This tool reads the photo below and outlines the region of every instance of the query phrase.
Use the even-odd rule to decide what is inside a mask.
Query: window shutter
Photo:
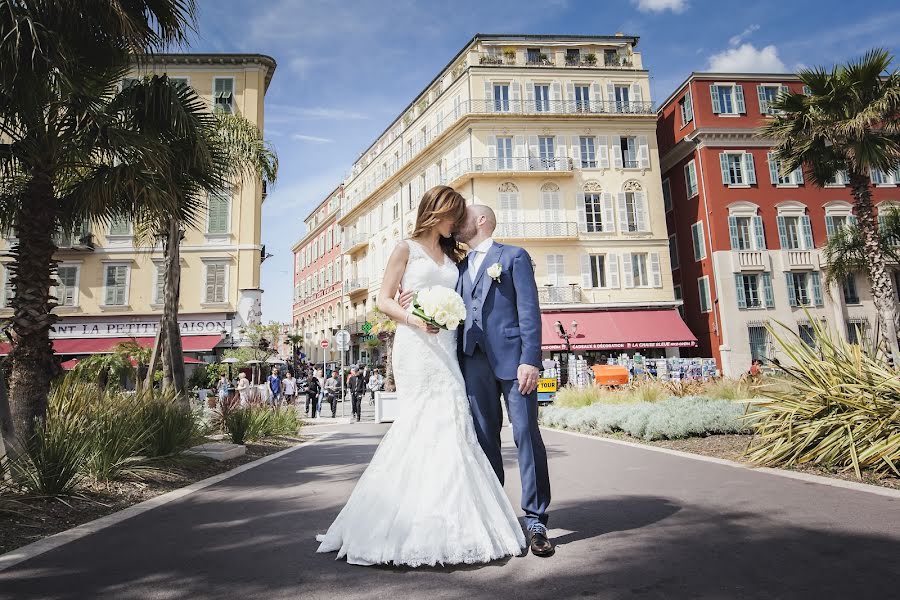
[[[746,300],[745,293],[743,285],[743,275],[738,273],[739,274],[735,274],[735,286],[737,302],[738,308],[742,309],[746,308]]]
[[[527,155],[525,144],[525,137],[522,135],[515,135],[514,138],[514,157],[523,157]]]
[[[573,107],[574,112],[575,95],[574,84],[571,82],[566,82],[566,95],[567,107],[569,106]],[[563,112],[568,112],[567,110]]]
[[[453,114],[454,120],[459,119],[461,112],[461,95],[456,95],[453,99]]]
[[[786,285],[788,291],[789,303],[791,307],[797,307],[798,305],[796,301],[796,292],[794,284],[793,276],[791,272],[785,272]]]
[[[764,229],[762,217],[758,216],[752,216],[751,221],[756,243],[756,250],[765,250],[766,246],[764,233]]]
[[[719,114],[721,111],[718,90],[718,86],[714,85],[710,85],[710,90],[712,105],[712,109],[714,114]]]
[[[131,231],[131,224],[129,218],[116,218],[111,221],[109,225],[109,235],[129,235]]]
[[[684,97],[685,101],[685,110],[686,122],[691,122],[693,119],[692,96],[690,91],[687,91]]]
[[[615,216],[613,196],[612,192],[604,192],[601,197],[602,201],[602,227],[604,233],[615,233]]]
[[[484,83],[485,112],[493,112],[495,107],[494,108],[493,90],[492,83],[486,80]]]
[[[803,85],[803,94],[808,96],[813,94],[812,93],[810,86],[806,85]]]
[[[521,102],[521,89],[519,81],[513,81],[510,85],[510,99],[512,104],[511,109],[514,112],[520,112]]]
[[[745,152],[742,157],[742,161],[746,182],[747,183],[752,185],[757,183],[756,179],[755,170],[754,159],[752,154],[748,152]]]
[[[722,176],[723,184],[728,185],[732,184],[730,176],[728,161],[728,154],[723,151],[720,155],[720,164]]]
[[[829,239],[834,235],[835,231],[834,217],[826,215],[825,219],[826,229],[826,235]]]
[[[746,113],[745,103],[743,89],[742,85],[737,84],[734,86],[735,94],[735,100],[736,108],[738,113]]]
[[[581,167],[580,136],[571,136],[572,156],[575,163],[575,168]]]
[[[644,192],[634,192],[637,232],[651,231],[648,225],[649,221],[649,214],[648,214],[646,198]]]
[[[528,136],[528,157],[536,158],[540,156],[538,141],[538,136]]]
[[[551,112],[561,112],[560,107],[562,100],[562,92],[561,85],[559,81],[553,81],[551,87],[551,99],[554,105],[551,108]]]
[[[535,108],[535,98],[534,83],[530,81],[526,83],[526,108],[525,112],[534,112]]]
[[[648,138],[645,134],[638,137],[639,151],[638,157],[640,168],[645,169],[650,169],[649,149]]]
[[[488,157],[492,159],[496,159],[497,155],[497,140],[496,136],[492,135],[488,137]],[[414,191],[414,197],[419,197],[417,187]],[[493,163],[497,162],[495,160],[491,161],[493,168],[497,166]],[[414,181],[417,185],[417,177]]]
[[[787,248],[788,244],[785,221],[784,217],[779,215],[776,220],[777,222],[777,227],[778,231],[780,248],[783,249]]]
[[[600,112],[602,105],[602,99],[601,88],[600,83],[595,81],[591,86],[591,97],[589,98],[590,110],[593,112]]]
[[[597,154],[598,167],[602,169],[607,169],[610,167],[609,156],[608,136],[600,136],[596,138],[597,142],[597,145],[595,150]]]
[[[619,288],[619,276],[618,257],[618,253],[607,253],[605,263],[607,271],[607,287],[612,288]]]
[[[770,273],[765,272],[760,276],[762,277],[764,301],[766,308],[774,308],[774,297]]]
[[[857,226],[857,217],[853,215],[849,215],[847,218],[847,222],[848,226],[853,226],[853,227]]]
[[[626,194],[623,192],[619,192],[618,195],[618,206],[617,206],[619,218],[619,232],[628,232],[628,225],[626,203]]]
[[[800,185],[804,184],[804,178],[802,166],[794,170],[791,175],[793,184]]]
[[[739,240],[738,236],[737,221],[737,217],[733,216],[728,217],[729,228],[731,247],[732,250],[738,250]]]
[[[613,163],[614,168],[621,169],[623,168],[623,159],[621,145],[621,137],[617,135],[612,137]]]
[[[216,273],[218,265],[211,265],[207,265],[206,278],[206,302],[215,302],[216,294]]]
[[[609,82],[607,84],[607,100],[609,104],[610,110],[611,112],[615,112],[615,87],[613,83]]]
[[[814,271],[809,274],[812,284],[812,294],[815,306],[820,307],[824,306],[821,286],[820,275],[818,271]]]
[[[626,252],[622,254],[622,263],[624,278],[624,288],[634,288],[634,279],[632,266],[632,256],[630,252]]]
[[[768,105],[765,93],[765,86],[761,85],[757,85],[757,89],[759,105],[760,113],[763,114],[768,114]]]
[[[579,232],[584,233],[587,231],[586,224],[586,218],[585,195],[584,193],[578,193],[576,197],[578,224]]]
[[[581,261],[582,288],[589,288],[593,287],[591,273],[591,257],[587,254],[581,254]]]
[[[564,136],[556,136],[555,141],[555,150],[556,158],[563,159],[567,157],[567,147]]]
[[[653,251],[650,255],[650,267],[652,286],[655,288],[662,288],[662,282],[659,253]]]
[[[634,82],[631,86],[632,101],[636,103],[643,103],[642,96],[642,89],[640,83]]]
[[[813,241],[810,218],[806,215],[800,216],[800,222],[802,234],[804,239],[805,249],[810,250],[814,248]]]
[[[771,183],[776,186],[779,182],[779,167],[778,162],[774,157],[774,152],[767,152],[767,159],[769,170]]]

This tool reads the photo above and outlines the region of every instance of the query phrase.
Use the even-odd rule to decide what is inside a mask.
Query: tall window
[[[695,161],[692,160],[684,166],[686,187],[688,198],[698,195],[698,180],[697,178]]]
[[[3,266],[3,306],[10,307],[15,294],[15,288],[12,281],[12,273],[8,265]]]
[[[679,259],[677,243],[677,238],[675,234],[672,234],[668,240],[670,259],[671,268],[674,270],[678,268],[680,264]]]
[[[752,221],[750,216],[735,216],[730,218],[730,223],[732,239],[732,250],[749,250],[753,249]]]
[[[578,49],[567,49],[565,58],[567,66],[575,66],[579,65],[581,61],[580,50]]]
[[[693,114],[691,94],[689,90],[678,102],[681,121],[681,126],[683,127],[693,120]]]
[[[590,112],[590,94],[589,92],[590,86],[584,85],[574,85],[575,106],[576,112]]]
[[[771,183],[775,185],[786,186],[790,186],[799,185],[804,183],[802,168],[799,168],[785,175],[782,174],[782,162],[776,158],[774,152],[768,152],[767,157],[769,166]]]
[[[513,169],[513,137],[496,137],[497,149],[497,168],[500,170],[509,170]]]
[[[708,313],[712,311],[709,281],[709,276],[703,276],[698,279],[698,288],[700,311],[703,313]]]
[[[206,289],[205,302],[210,303],[224,303],[226,300],[226,287],[227,265],[223,263],[206,263]]]
[[[581,168],[595,168],[597,167],[595,143],[594,137],[590,136],[581,136],[579,140],[581,160]]]
[[[635,136],[621,136],[620,141],[621,151],[623,159],[623,164],[624,168],[638,168],[639,166],[637,155],[637,141]]]
[[[768,332],[765,326],[761,325],[749,325],[748,332],[749,342],[752,360],[765,360],[767,357],[769,344],[768,339]]]
[[[757,88],[760,111],[763,114],[775,115],[777,111],[771,106],[777,99],[783,88],[786,92],[787,88],[779,85],[758,85]]]
[[[789,299],[791,307],[814,306],[823,306],[819,272],[812,272],[789,272],[785,273]]]
[[[559,286],[563,285],[564,279],[564,255],[560,254],[547,255],[547,266],[548,282],[554,286]]]
[[[534,84],[535,108],[536,112],[550,112],[550,86],[545,84]]]
[[[763,306],[761,291],[761,277],[756,274],[735,274],[737,299],[739,308],[762,308]]]
[[[754,163],[752,154],[744,152],[724,152],[720,154],[720,163],[722,174],[723,183],[726,185],[751,185],[756,183]]]
[[[116,218],[111,221],[109,227],[109,236],[124,236],[131,235],[131,221],[126,218]]]
[[[165,269],[165,263],[162,261],[154,263],[155,269],[154,293],[153,300],[153,304],[163,304],[164,300]]]
[[[509,84],[494,84],[493,88],[494,94],[494,112],[509,112],[510,108],[509,103]]]
[[[847,326],[848,342],[852,344],[864,344],[868,343],[868,320],[856,318],[848,320]]]
[[[603,208],[600,192],[590,192],[584,194],[586,231],[589,233],[599,233],[604,231],[603,224]]]
[[[788,215],[778,215],[777,220],[778,230],[781,248],[787,250],[799,250],[797,249],[809,250],[813,248],[813,243],[811,227],[809,217],[805,215],[796,216]]]
[[[855,216],[851,215],[826,215],[825,219],[826,225],[826,233],[829,238],[839,231],[851,225],[855,224],[856,220]]]
[[[631,253],[631,263],[634,286],[639,287],[649,287],[648,261],[648,253]]]
[[[843,280],[842,286],[844,299],[846,304],[860,304],[860,299],[856,284],[855,276],[851,274]]]
[[[601,254],[602,255],[590,255],[589,258],[591,287],[598,288],[603,288],[607,287],[606,276],[606,256]]]
[[[56,290],[57,301],[59,306],[66,306],[71,307],[77,305],[78,283],[78,267],[71,265],[60,265],[57,269],[57,278],[58,284]]]
[[[503,184],[499,187],[498,204],[498,225],[497,229],[499,237],[520,237],[523,232],[523,225],[521,221],[519,210],[519,196],[518,189],[511,181]]]
[[[225,78],[216,77],[213,81],[214,103],[214,110],[229,113],[234,112],[234,79],[229,77]]]
[[[734,115],[746,112],[742,85],[727,84],[725,85],[711,85],[710,88],[713,112],[717,114]]]
[[[625,217],[628,232],[635,232],[639,231],[639,219],[638,212],[642,209],[637,204],[634,192],[625,192]]]
[[[208,194],[208,210],[207,233],[212,234],[225,234],[230,232],[229,218],[231,190],[227,189]]]
[[[662,180],[662,189],[664,205],[664,210],[667,212],[671,211],[673,207],[671,191],[671,186],[669,178]]]
[[[109,306],[123,306],[127,304],[127,289],[129,269],[129,265],[106,265],[104,278],[105,286],[105,300],[104,305]]]
[[[815,335],[814,330],[811,324],[805,323],[799,323],[798,326],[798,333],[800,338],[802,342],[808,346],[813,347],[816,345],[815,339]]]
[[[614,85],[614,97],[616,109],[616,112],[628,112],[630,108],[629,99],[630,101],[630,86],[626,85]]]
[[[695,262],[706,258],[705,238],[702,221],[694,223],[691,227]]]
[[[555,138],[552,136],[541,136],[538,138],[539,146],[539,150],[540,164],[542,169],[553,169],[555,166]]]

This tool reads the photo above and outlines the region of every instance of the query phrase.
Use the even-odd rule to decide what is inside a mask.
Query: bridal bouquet
[[[412,313],[426,321],[440,328],[451,330],[456,329],[460,323],[465,320],[466,312],[464,301],[454,290],[441,286],[435,286],[418,291],[412,303]]]

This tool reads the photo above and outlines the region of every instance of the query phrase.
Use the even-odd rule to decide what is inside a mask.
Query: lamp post
[[[559,337],[565,341],[567,350],[566,357],[565,381],[562,381],[562,377],[563,373],[560,374],[561,383],[564,385],[568,383],[569,364],[572,356],[571,339],[572,337],[576,337],[578,324],[573,318],[570,327],[570,331],[567,332],[560,320],[555,321],[554,326]]]

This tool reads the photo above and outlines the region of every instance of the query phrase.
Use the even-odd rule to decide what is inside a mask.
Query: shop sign
[[[601,343],[571,344],[572,351],[581,350],[605,350],[662,348],[677,347],[693,347],[697,344],[691,341],[669,341],[665,342],[621,342]],[[541,346],[543,351],[564,351],[568,349],[565,344],[546,344]]]
[[[556,378],[541,378],[538,382],[537,391],[540,393],[552,393],[557,391],[557,383],[558,383]]]
[[[120,322],[88,322],[68,323],[64,321],[57,323],[51,332],[50,337],[55,339],[72,338],[136,337],[151,337],[156,336],[159,320],[150,321]],[[179,325],[182,336],[201,335],[219,335],[224,330],[230,332],[232,327],[232,321],[223,319],[219,320],[180,320]]]

